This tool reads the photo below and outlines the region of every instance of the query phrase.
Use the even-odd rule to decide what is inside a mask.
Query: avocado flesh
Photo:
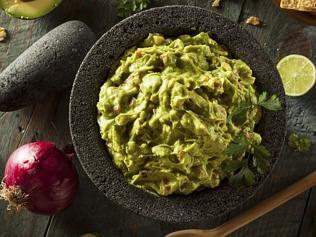
[[[0,0],[0,7],[9,15],[16,18],[25,19],[33,19],[41,17],[47,14],[53,10],[62,0]]]
[[[115,166],[119,169],[130,184],[149,192],[163,196],[174,194],[186,195],[207,188],[216,188],[226,176],[222,163],[236,158],[227,153],[227,148],[241,134],[247,134],[247,140],[252,144],[260,144],[262,139],[259,133],[254,132],[255,125],[261,119],[256,106],[251,106],[239,117],[233,115],[241,109],[242,103],[257,103],[258,99],[251,68],[242,60],[230,58],[228,52],[205,32],[201,32],[195,35],[181,35],[176,38],[166,38],[160,34],[151,34],[141,43],[126,51],[113,68],[108,78],[100,90],[99,99],[97,106],[101,138],[105,141]],[[242,153],[237,159],[244,159]]]

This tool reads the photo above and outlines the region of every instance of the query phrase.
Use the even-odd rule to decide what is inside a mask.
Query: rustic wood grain
[[[221,14],[230,19],[237,22],[240,16],[241,12],[244,2],[244,0],[236,0],[232,1],[228,0],[221,0],[220,5],[219,7],[212,7],[212,0],[190,0],[189,3],[189,4],[207,9],[211,9],[211,10]]]
[[[34,42],[49,30],[56,26],[51,24],[47,21],[52,15],[47,16],[40,20],[34,21],[23,21],[11,18],[0,12],[0,26],[4,27],[8,30],[9,37],[5,42],[0,44],[0,72],[11,62]],[[0,155],[0,165],[1,169],[0,173],[2,178],[5,163],[10,153],[14,151],[19,145],[32,141],[32,138],[41,125],[33,122],[38,118],[36,115],[39,107],[30,106],[32,107],[11,113],[1,113],[0,116]],[[22,211],[18,214],[6,211],[6,204],[2,201],[0,204],[0,219],[1,227],[0,236],[21,236],[23,237],[42,236],[49,222],[49,217],[31,214],[30,212]],[[44,107],[51,108],[49,100]],[[55,139],[54,135],[49,137],[45,139]],[[45,134],[50,135],[49,132],[44,131]],[[43,110],[40,114],[47,112]],[[41,22],[48,22],[45,24],[39,22]],[[46,129],[48,130],[48,127],[46,123]],[[39,121],[42,121],[40,116]]]
[[[78,167],[81,178],[81,188],[77,200],[70,209],[65,212],[53,217],[51,224],[49,227],[47,236],[51,237],[56,236],[77,236],[86,232],[97,232],[104,236],[162,236],[163,233],[168,233],[174,230],[193,226],[202,228],[206,228],[210,226],[215,226],[227,219],[227,215],[213,224],[208,222],[177,226],[168,224],[158,223],[136,215],[118,207],[114,206],[100,194],[83,173],[80,167]],[[177,0],[159,1],[157,0],[152,2],[152,7],[168,5],[190,4],[201,7],[206,7],[210,10],[210,4],[209,0],[189,1]],[[235,6],[234,14],[232,14],[232,18],[237,20],[241,11],[241,4],[237,12],[236,4],[232,4]],[[115,228],[112,227],[117,225],[114,223],[121,223]],[[81,216],[74,220],[73,216]],[[66,223],[71,223],[69,228]],[[93,211],[93,216],[90,215]],[[111,4],[113,7],[113,2]]]
[[[240,21],[241,25],[253,34],[269,54],[275,63],[283,56],[293,53],[300,53],[310,57],[315,61],[316,45],[311,43],[311,36],[307,33],[303,33],[308,30],[316,31],[316,27],[311,27],[303,26],[280,11],[269,1],[258,1],[246,0]],[[285,237],[298,236],[300,228],[301,221],[304,215],[305,205],[308,195],[308,191],[283,206],[275,210],[269,214],[231,235],[237,237],[250,236],[276,236]],[[316,169],[316,160],[312,158],[316,153],[315,145],[310,152],[305,154],[295,153],[285,145],[283,154],[273,174],[263,188],[258,194],[256,198],[231,214],[233,216],[240,212],[244,209],[280,190],[301,177]],[[305,96],[297,98],[288,98],[288,105],[289,109],[288,116],[288,132],[294,131],[307,136],[315,142],[315,135],[316,125],[315,120],[316,116],[315,112],[316,106],[315,88]],[[246,25],[244,22],[246,18],[253,15],[257,16],[265,23],[262,28]]]
[[[316,19],[315,14],[314,14],[310,12],[287,9],[280,8],[280,10],[281,10],[290,15],[307,24],[314,25],[316,26]],[[280,6],[281,0],[273,0],[276,6]]]
[[[59,144],[66,140],[70,141],[68,122],[68,102],[61,99],[61,105],[65,108],[60,112],[57,100],[51,101],[47,100],[45,104],[36,106],[34,111],[34,107],[11,113],[1,113],[0,116],[0,164],[1,170],[0,175],[3,176],[3,169],[8,155],[21,144],[37,140],[53,140]],[[61,23],[73,17],[72,12],[74,9],[78,11],[77,7],[83,7],[82,11],[90,9],[76,1],[71,1],[65,0],[57,10],[45,17],[39,20],[29,21],[23,21],[7,17],[2,11],[0,14],[0,26],[7,28],[9,36],[5,42],[0,44],[0,72],[20,54],[41,36]],[[0,236],[23,236],[21,237],[43,236],[49,223],[50,218],[44,216],[34,215],[26,211],[23,211],[17,215],[11,212],[7,212],[5,203],[1,201],[0,206],[1,213],[0,218],[1,227],[0,230]],[[100,33],[99,34],[103,33],[112,22],[106,16],[104,19],[108,24],[102,25],[102,21],[94,24]],[[91,1],[90,8],[91,12],[94,7],[103,4],[104,6],[104,1]],[[104,7],[99,9],[99,14],[103,14]],[[56,121],[53,120],[57,114]],[[106,9],[110,9],[107,5]],[[95,19],[98,19],[96,15]]]
[[[3,174],[5,163],[10,153],[14,151],[19,145],[23,143],[25,134],[25,130],[29,124],[30,119],[35,108],[31,107],[26,109],[10,113],[5,114],[1,119],[0,134],[0,165],[1,169],[0,172],[0,176],[3,177]],[[8,212],[6,209],[6,203],[2,201],[0,203],[0,221],[1,225],[0,230],[0,237],[15,236],[21,236],[25,237],[34,236],[40,236],[45,229],[48,219],[47,217],[40,217],[32,214],[26,211],[22,211],[17,214],[12,211]]]
[[[73,236],[88,232],[97,232],[105,236],[160,236],[165,233],[181,228],[192,226],[193,225],[185,225],[177,226],[166,224],[160,224],[148,219],[137,216],[127,211],[112,205],[93,187],[85,175],[80,172],[82,176],[82,183],[77,202],[68,210],[66,212],[54,217],[48,231],[48,236]],[[189,4],[210,9],[210,4],[209,0],[197,1],[175,1],[153,1],[152,7],[168,5]],[[241,12],[242,4],[237,7],[236,3],[232,4],[233,13],[231,15],[232,20],[238,20],[240,12]],[[214,226],[226,220],[228,217],[224,217],[215,223],[210,223],[206,222],[202,223],[198,223],[193,226],[197,227],[205,227]],[[65,223],[70,223],[74,216],[79,216],[81,215],[83,219],[78,218],[70,224],[76,228],[64,228]],[[113,229],[114,223],[121,223],[117,228]],[[91,210],[93,210],[94,215],[90,217]],[[226,11],[225,15],[230,16],[228,11]],[[85,204],[83,209],[82,205],[83,201]],[[89,197],[94,196],[96,200]],[[122,221],[122,216],[125,219]],[[102,205],[99,203],[105,203]]]
[[[306,212],[303,219],[301,227],[299,231],[299,236],[304,237],[315,237],[316,235],[316,201],[315,203],[316,197],[316,190],[314,189],[313,188],[310,194],[310,198],[308,200],[308,204],[306,207]]]
[[[11,152],[19,146],[26,143],[36,141],[54,141],[60,147],[61,147],[72,142],[71,141],[68,124],[68,104],[69,91],[63,96],[57,96],[41,104],[22,110],[6,114],[3,118],[0,128],[0,167],[4,167],[7,158]],[[11,211],[11,212],[6,211],[6,203],[2,202],[0,204],[0,215],[1,229],[0,236],[19,236],[24,237],[42,236],[46,229],[50,219],[48,216],[35,215],[29,212],[24,210],[17,214]],[[3,175],[3,169],[0,170],[1,178]]]
[[[98,192],[76,161],[81,183],[79,193],[74,204],[64,212],[52,218],[34,215],[26,212],[13,216],[5,211],[5,205],[0,202],[0,236],[42,236],[57,237],[64,236],[75,237],[87,232],[97,232],[104,236],[145,236],[161,236],[165,233],[181,228],[189,227],[190,225],[176,226],[158,223],[136,215],[113,204]],[[222,0],[221,7],[217,11],[233,20],[237,21],[255,36],[274,60],[295,50],[313,58],[315,63],[315,42],[313,38],[316,28],[304,26],[280,12],[269,0]],[[33,21],[22,21],[10,18],[0,12],[0,25],[8,29],[10,37],[5,43],[0,43],[0,71],[12,61],[31,44],[48,31],[63,22],[70,19],[78,19],[87,23],[99,37],[119,19],[115,15],[114,0],[109,1],[103,0],[64,0],[62,4],[52,13],[41,19]],[[61,146],[70,142],[68,123],[68,108],[67,101],[68,95],[66,91],[60,100],[59,95],[41,104],[22,110],[10,113],[0,113],[0,175],[2,175],[4,165],[8,156],[15,148],[21,144],[36,140],[51,140],[57,142]],[[300,230],[302,236],[306,233],[310,233],[310,225],[314,211],[308,211],[304,214],[308,194],[304,194],[241,230],[232,236],[249,236],[253,237],[262,236],[296,236]],[[309,153],[303,154],[293,153],[289,148],[285,147],[283,156],[275,172],[258,197],[231,214],[235,215],[246,208],[304,175],[316,167],[316,162],[311,158],[316,155],[315,147]],[[315,97],[316,93],[315,88],[306,96],[289,100],[289,104],[292,108],[289,113],[289,128],[311,137],[316,145],[315,137],[316,131],[315,116]],[[153,0],[153,6],[160,6],[172,4],[189,4],[210,9],[210,0]],[[251,15],[259,16],[266,25],[262,28],[245,25],[244,20]],[[225,221],[229,217],[224,217],[215,223],[195,223],[190,226],[207,228],[214,226]],[[309,200],[315,202],[316,196],[312,194]],[[298,41],[295,34],[299,35],[304,40]],[[314,210],[310,203],[308,210]]]

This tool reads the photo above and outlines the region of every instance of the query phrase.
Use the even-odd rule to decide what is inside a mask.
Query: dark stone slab
[[[69,21],[57,27],[45,35],[31,46],[4,70],[0,75],[0,111],[11,111],[16,110],[36,102],[40,102],[47,96],[71,86],[75,77],[75,75],[84,57],[95,41],[95,36],[88,26],[82,22],[78,21]]]
[[[113,165],[104,143],[101,139],[97,122],[97,114],[96,105],[101,85],[105,82],[110,68],[125,50],[143,39],[151,32],[159,32],[170,37],[185,33],[195,33],[201,31],[206,31],[220,43],[227,47],[234,57],[242,59],[250,65],[257,79],[256,85],[260,90],[264,90],[271,94],[277,94],[280,98],[283,105],[283,110],[276,113],[264,113],[258,129],[263,137],[263,144],[267,146],[273,155],[271,160],[273,168],[278,158],[283,143],[286,126],[285,112],[286,108],[283,88],[278,74],[274,65],[254,38],[235,23],[215,13],[200,8],[183,6],[175,6],[152,9],[133,16],[119,23],[102,36],[89,53],[80,68],[73,87],[70,105],[70,123],[73,141],[78,155],[83,167],[95,185],[110,199],[116,203],[137,213],[160,221],[178,223],[207,220],[214,220],[227,213],[251,198],[262,185],[267,177],[258,176],[255,186],[237,189],[224,184],[215,189],[210,189],[184,196],[157,197],[129,185],[120,172]]]

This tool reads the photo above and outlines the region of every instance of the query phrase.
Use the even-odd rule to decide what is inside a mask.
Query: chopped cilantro
[[[139,12],[147,8],[150,3],[150,0],[117,0],[117,6],[116,4],[117,12],[118,16],[122,17],[126,17],[131,15],[134,13]]]
[[[311,140],[306,137],[300,136],[294,133],[292,133],[289,137],[288,141],[288,145],[295,151],[300,152],[305,152],[309,151],[309,150],[311,146]]]
[[[222,164],[222,168],[229,180],[230,185],[239,186],[243,184],[249,186],[254,184],[255,180],[255,175],[249,166],[250,159],[252,161],[253,167],[256,168],[257,172],[261,174],[265,174],[269,170],[270,166],[270,162],[266,158],[270,156],[270,153],[263,145],[251,144],[244,135],[240,135],[232,142],[228,146],[225,151],[227,155],[232,156],[236,155],[240,155],[251,152],[252,156],[249,155],[241,160],[225,160]]]
[[[281,110],[282,108],[282,107],[281,103],[279,99],[276,95],[272,95],[269,99],[267,93],[268,92],[264,92],[259,96],[258,101],[258,105],[259,105],[263,107],[268,110],[275,111]]]

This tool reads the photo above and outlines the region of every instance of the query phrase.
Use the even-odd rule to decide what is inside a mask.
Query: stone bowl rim
[[[69,120],[72,138],[74,146],[82,166],[89,177],[99,190],[108,198],[117,204],[135,212],[140,215],[164,222],[174,223],[178,223],[198,222],[206,220],[215,220],[235,209],[254,197],[256,193],[260,190],[272,173],[279,159],[284,143],[286,131],[286,105],[283,87],[280,86],[281,81],[274,65],[258,43],[249,33],[239,27],[237,23],[233,22],[219,14],[205,9],[193,6],[174,5],[163,7],[153,8],[134,15],[122,21],[115,25],[100,38],[91,49],[83,61],[78,71],[72,90],[70,100]],[[83,129],[78,128],[80,125],[79,121],[84,121],[89,115],[83,109],[86,108],[90,109],[96,104],[86,103],[78,95],[88,98],[89,94],[85,90],[83,85],[86,81],[87,69],[98,62],[94,62],[91,59],[100,53],[100,48],[107,41],[105,37],[111,38],[116,31],[144,15],[171,10],[176,10],[184,9],[195,11],[199,11],[219,19],[230,26],[239,33],[251,38],[250,46],[258,47],[259,53],[265,59],[267,59],[267,65],[271,66],[271,73],[276,79],[277,85],[281,88],[278,92],[283,105],[283,110],[279,112],[281,128],[279,130],[280,146],[276,152],[270,172],[266,175],[261,177],[254,187],[246,188],[245,187],[246,198],[237,201],[237,204],[223,210],[219,210],[216,215],[209,215],[200,210],[192,216],[187,210],[179,210],[179,217],[175,216],[177,211],[171,211],[174,207],[177,208],[185,203],[186,197],[177,195],[175,204],[171,203],[174,197],[168,198],[168,202],[157,203],[157,207],[155,207],[155,202],[152,195],[129,185],[126,182],[122,185],[122,180],[116,181],[106,176],[106,170],[115,168],[108,164],[109,160],[104,164],[105,160],[110,157],[98,156],[91,160],[88,153],[95,152],[88,143],[95,142],[96,151],[103,153],[108,153],[99,135],[99,141],[96,136],[90,132],[95,129],[95,125],[88,125]],[[113,182],[117,182],[124,187],[122,190],[112,186]],[[158,210],[165,207],[171,204],[166,210]],[[109,70],[111,63],[104,66]],[[126,190],[133,194],[125,194]],[[90,137],[96,138],[96,141],[90,139]],[[80,106],[83,111],[79,111]],[[82,93],[78,92],[80,88]],[[96,121],[96,113],[94,116]],[[132,200],[135,196],[136,200]],[[230,186],[229,189],[234,189]],[[124,196],[121,199],[120,195]],[[120,53],[116,58],[122,54]],[[84,150],[90,147],[90,149]],[[164,197],[158,197],[164,199]]]

